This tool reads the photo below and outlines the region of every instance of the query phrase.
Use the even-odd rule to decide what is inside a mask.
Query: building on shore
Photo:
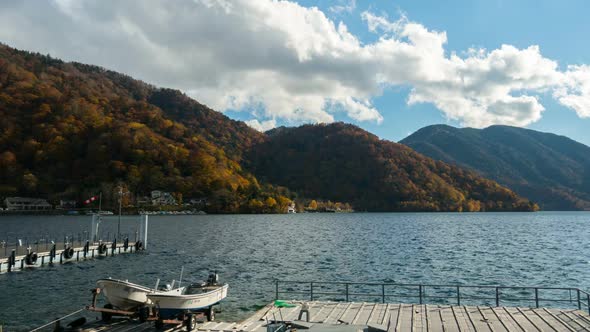
[[[64,209],[62,210],[76,209],[77,205],[77,202],[74,200],[60,200],[59,206],[55,208]]]
[[[176,205],[178,204],[176,199],[168,192],[166,192],[158,190],[155,190],[151,191],[151,197],[152,205],[156,206],[163,205]]]
[[[5,206],[7,211],[35,211],[50,210],[54,207],[44,199],[38,198],[11,197],[7,197],[4,201]]]

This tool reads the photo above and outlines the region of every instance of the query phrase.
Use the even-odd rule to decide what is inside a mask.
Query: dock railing
[[[577,288],[561,287],[498,286],[481,285],[418,284],[353,282],[332,282],[275,280],[275,299],[312,300],[326,300],[350,302],[358,301],[371,302],[465,305],[508,306],[535,307],[561,307],[576,308],[590,313],[590,293]]]

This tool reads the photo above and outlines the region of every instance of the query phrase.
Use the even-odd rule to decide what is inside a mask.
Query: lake
[[[563,286],[590,289],[590,212],[541,212],[537,213],[365,213],[341,214],[240,215],[150,216],[148,250],[143,254],[124,255],[28,271],[0,275],[0,322],[8,331],[29,329],[90,304],[91,292],[97,279],[108,276],[153,286],[157,278],[167,281],[178,277],[182,265],[188,280],[204,280],[210,270],[217,270],[222,280],[230,284],[229,295],[217,320],[240,320],[274,298],[274,279],[330,281],[336,280],[411,283],[491,284],[533,286]],[[48,234],[77,233],[89,230],[90,216],[0,216],[0,240],[26,236],[30,239]],[[123,230],[131,232],[136,218],[124,217]],[[116,217],[104,224],[104,231],[116,229]]]

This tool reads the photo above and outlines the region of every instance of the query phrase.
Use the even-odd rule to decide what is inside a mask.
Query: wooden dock
[[[326,331],[347,331],[400,332],[404,331],[445,332],[467,332],[546,331],[590,331],[590,316],[587,312],[571,309],[526,308],[514,307],[464,306],[440,305],[398,304],[380,303],[300,301],[296,302],[286,302],[296,306],[279,308],[271,304],[260,310],[242,322],[203,322],[197,326],[196,331],[205,332],[266,332],[267,321],[290,321],[297,325],[297,330]],[[85,332],[123,332],[156,331],[153,322],[140,323],[136,321],[123,320],[107,324],[96,322],[81,330]],[[297,320],[303,303],[309,308],[309,323],[303,316],[303,321]],[[186,329],[180,327],[168,326],[161,331],[181,331]]]

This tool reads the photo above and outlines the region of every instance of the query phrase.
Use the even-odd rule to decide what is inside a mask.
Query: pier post
[[[345,292],[346,300],[345,298],[346,302],[349,302],[349,285],[350,284],[346,283]]]
[[[52,264],[54,259],[56,255],[56,244],[53,244],[52,248],[49,255],[50,259],[49,263]]]
[[[419,304],[423,304],[423,286],[421,285],[419,285]]]
[[[12,265],[13,267],[15,265],[15,261],[16,253],[15,249],[13,249],[9,258],[8,263],[8,267],[7,271],[10,272],[12,271]]]

